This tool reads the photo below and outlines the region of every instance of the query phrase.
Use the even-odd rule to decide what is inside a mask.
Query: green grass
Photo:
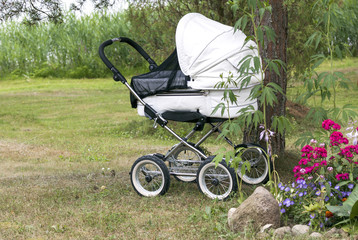
[[[0,82],[0,182],[0,239],[171,239],[213,239],[223,235],[229,239],[237,236],[227,229],[225,216],[229,208],[237,205],[235,200],[224,202],[215,202],[202,195],[195,184],[187,184],[179,182],[172,178],[169,191],[165,196],[151,199],[139,197],[132,188],[129,178],[129,172],[132,164],[140,156],[155,152],[166,153],[175,142],[162,129],[152,130],[152,122],[137,115],[136,110],[130,108],[128,89],[110,79],[80,79],[76,80],[46,79],[28,79],[26,80],[5,80]],[[217,149],[214,138],[206,147],[213,149]],[[103,173],[102,168],[115,170],[116,175],[111,177],[106,169]],[[173,125],[179,132],[184,131],[185,126]]]
[[[169,190],[163,197],[149,198],[139,197],[132,188],[129,177],[130,167],[138,157],[151,153],[166,153],[177,141],[162,129],[152,129],[152,122],[137,115],[136,110],[130,107],[128,90],[121,84],[109,79],[30,79],[4,80],[0,82],[0,239],[232,239],[237,238],[256,239],[250,230],[236,235],[228,230],[226,222],[227,210],[238,205],[235,199],[225,202],[215,202],[202,195],[196,185],[179,182],[172,178]],[[287,134],[288,148],[287,161],[276,167],[283,178],[291,173],[292,160],[297,159],[298,148],[292,144],[304,127],[301,120],[296,120],[293,131]],[[213,153],[222,145],[213,138],[203,145]],[[187,124],[170,123],[178,133],[184,134],[191,129]],[[350,100],[345,97],[344,91],[339,90],[339,104]],[[356,87],[349,91],[353,101],[358,102]],[[356,68],[351,70],[351,78],[357,78]],[[289,89],[290,98],[300,88]],[[244,190],[248,195],[253,189],[245,185]],[[109,174],[108,168],[116,172],[115,177]]]

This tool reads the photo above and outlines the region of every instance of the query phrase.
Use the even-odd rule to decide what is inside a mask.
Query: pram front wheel
[[[173,161],[169,161],[169,166],[171,171],[175,172],[188,173],[197,173],[199,167],[202,161],[202,159],[200,155],[199,154],[188,147],[183,145],[184,146],[179,146],[173,153],[169,154],[174,158]],[[180,181],[187,182],[195,182],[196,178],[196,176],[192,177],[190,176],[184,176],[174,175],[174,179],[175,178]],[[203,150],[199,147],[195,147],[201,152],[203,152]],[[194,146],[194,144],[189,142],[190,145]]]
[[[197,183],[200,190],[203,193],[207,196],[212,199],[224,200],[228,198],[233,191],[234,193],[237,189],[237,183],[235,173],[233,169],[228,167],[224,161],[221,162],[216,166],[214,162],[212,162],[215,156],[211,156],[202,163],[198,170],[197,177]]]
[[[167,167],[161,159],[153,155],[147,155],[143,156],[136,160],[132,167],[130,174],[131,182],[133,187],[138,194],[142,196],[149,197],[153,197],[159,195],[164,195],[169,188],[170,182],[170,178],[169,171]]]
[[[250,171],[246,170],[245,174],[242,176],[241,169],[241,165],[240,165],[237,173],[240,179],[247,184],[254,185],[266,183],[269,179],[269,163],[266,152],[261,146],[252,144],[250,144],[245,147],[238,150],[237,154],[241,154],[242,162],[249,162],[251,167]]]

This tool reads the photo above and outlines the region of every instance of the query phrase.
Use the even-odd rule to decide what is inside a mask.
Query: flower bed
[[[293,171],[296,181],[288,184],[278,183],[279,190],[277,196],[283,218],[290,219],[297,223],[306,223],[316,229],[336,224],[349,222],[347,220],[355,217],[352,212],[353,205],[358,201],[358,189],[356,187],[358,176],[358,146],[357,142],[358,128],[351,127],[344,130],[349,132],[344,135],[341,131],[341,126],[330,119],[323,121],[322,126],[323,130],[319,141],[312,139],[309,145],[304,146],[301,150],[302,154],[297,166],[294,167]]]

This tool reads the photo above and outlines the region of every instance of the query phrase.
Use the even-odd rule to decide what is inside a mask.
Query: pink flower
[[[330,138],[330,142],[332,146],[337,146],[341,144],[341,143],[348,144],[348,139],[344,138],[343,139],[343,134],[340,132],[335,131],[331,134]]]
[[[333,121],[329,119],[325,120],[322,122],[322,128],[324,128],[326,130],[330,130],[331,126],[335,125],[336,123]]]
[[[335,123],[334,123],[332,127],[332,128],[336,130],[340,130],[341,128],[341,126],[339,124]]]
[[[327,167],[327,169],[329,172],[333,171],[333,167]]]
[[[299,165],[307,165],[308,161],[308,159],[304,158],[303,158],[299,161]]]
[[[293,170],[294,173],[295,171],[295,173],[300,171],[301,167],[299,166],[295,166]]]
[[[320,147],[316,147],[314,150],[314,151],[316,154],[316,158],[326,158],[327,156],[327,150],[324,148]]]
[[[342,180],[340,179],[344,180],[348,180],[349,178],[349,173],[341,173],[343,174],[338,174],[335,176],[338,181]]]
[[[301,151],[301,152],[305,153],[309,153],[309,152],[313,151],[313,147],[309,145],[307,145],[303,147]]]
[[[327,165],[327,161],[323,160],[322,160],[320,164],[322,166],[326,166]]]

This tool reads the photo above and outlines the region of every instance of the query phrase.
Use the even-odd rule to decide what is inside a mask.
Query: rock
[[[273,224],[267,224],[260,229],[260,233],[266,232],[270,229],[272,229]]]
[[[231,230],[235,232],[242,232],[245,228],[252,227],[256,232],[263,226],[267,224],[272,224],[272,228],[276,228],[280,226],[280,212],[278,204],[276,200],[269,191],[262,187],[258,187],[251,196],[248,197],[239,207],[235,209],[228,219],[228,223]]]
[[[261,240],[271,239],[271,237],[269,233],[265,232],[258,232],[260,233],[256,234],[255,239],[259,240],[263,239]]]
[[[292,232],[293,236],[297,236],[307,234],[309,233],[309,226],[305,225],[296,225],[292,227]]]
[[[337,231],[342,238],[349,238],[349,234],[345,231],[342,229],[338,229]]]
[[[291,235],[292,233],[291,228],[287,226],[285,226],[283,227],[278,228],[274,231],[273,236],[275,237],[282,238],[286,235]]]
[[[339,235],[338,229],[334,227],[332,228],[328,231],[325,233],[324,234],[325,237],[327,238],[338,237]]]
[[[322,234],[317,232],[314,232],[310,234],[310,238],[314,238],[317,239],[318,238],[319,239],[323,237],[323,235]]]
[[[232,216],[233,214],[236,209],[237,208],[230,208],[228,212],[228,223],[230,226],[231,222],[230,222],[232,218]]]

